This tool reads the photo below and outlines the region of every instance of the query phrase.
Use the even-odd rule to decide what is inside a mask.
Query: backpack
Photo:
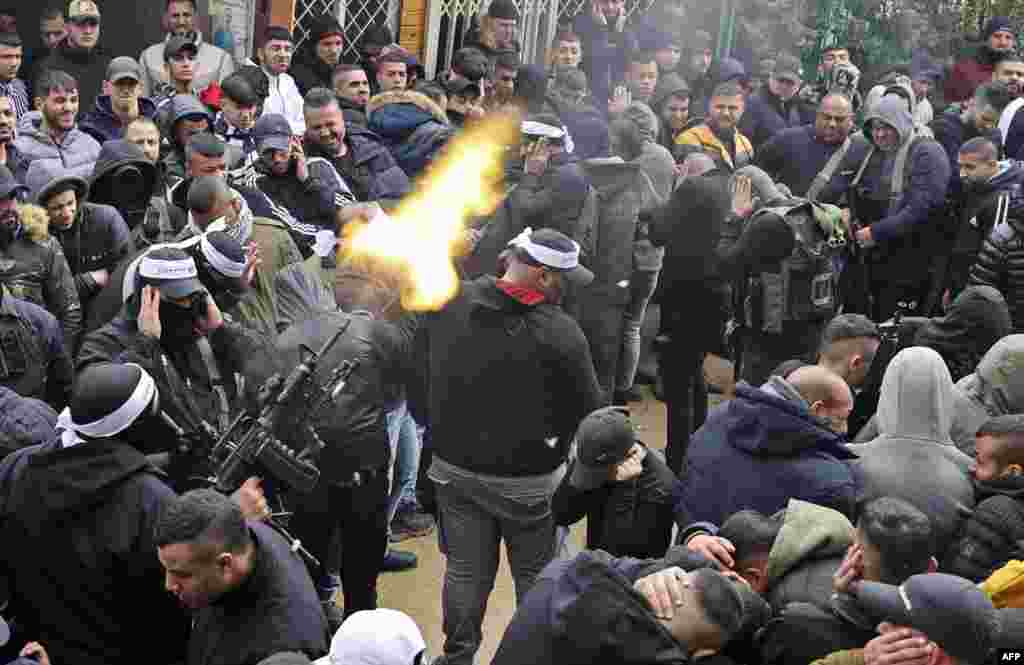
[[[838,227],[833,227],[829,233],[816,221],[814,204],[802,200],[795,205],[762,208],[754,213],[751,221],[762,215],[774,214],[782,218],[792,230],[796,241],[794,249],[790,256],[782,261],[777,272],[761,272],[748,277],[747,297],[744,302],[746,325],[753,330],[766,333],[782,334],[786,322],[819,321],[833,317],[837,309],[837,274],[834,264],[845,242]]]

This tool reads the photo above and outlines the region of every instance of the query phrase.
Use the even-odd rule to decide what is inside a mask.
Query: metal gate
[[[308,37],[311,24],[316,17],[326,14],[335,16],[343,27],[345,34],[343,58],[353,62],[358,56],[358,46],[364,33],[374,25],[387,25],[396,37],[402,0],[297,0],[295,7],[295,28],[296,46],[302,44]]]

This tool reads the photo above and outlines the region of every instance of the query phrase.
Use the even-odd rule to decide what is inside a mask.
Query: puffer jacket
[[[733,171],[753,162],[754,156],[753,146],[748,138],[738,129],[732,131],[734,148],[730,151],[725,139],[721,138],[707,123],[702,123],[681,133],[676,139],[677,146],[693,146],[699,148],[713,158],[719,167]]]
[[[454,134],[442,109],[427,96],[413,91],[390,91],[374,96],[368,103],[366,109],[369,129],[382,138],[385,145],[391,152],[399,166],[410,179],[416,179],[439,153]]]
[[[83,320],[83,314],[75,283],[59,242],[49,234],[47,211],[32,204],[19,204],[18,209],[23,227],[23,233],[7,247],[0,247],[0,280],[14,297],[31,302],[48,310],[60,323],[66,348],[75,348]]]
[[[1012,328],[1009,312],[1005,300],[996,289],[985,286],[971,286],[960,293],[944,316],[927,320],[918,330],[913,345],[932,348],[942,356],[950,371],[953,380],[957,381],[973,372],[984,355],[997,341],[1010,333]]]
[[[968,277],[967,284],[990,286],[1000,291],[1005,297],[1010,310],[1015,332],[1024,332],[1024,196],[1012,196],[1008,197],[1008,209],[996,224],[982,244]]]
[[[922,347],[910,347],[899,352],[890,363],[884,375],[877,414],[880,435],[871,442],[848,446],[859,457],[855,464],[863,486],[863,500],[890,496],[906,500],[930,517],[935,530],[936,553],[944,553],[956,533],[964,516],[975,506],[974,493],[969,474],[972,459],[957,449],[950,438],[954,407],[954,387],[944,362],[936,351]]]
[[[885,96],[865,117],[865,126],[875,119],[895,128],[899,135],[901,148],[890,153],[872,149],[866,157],[869,161],[857,186],[850,187],[864,160],[861,152],[852,149],[818,199],[823,202],[835,203],[845,194],[856,200],[856,212],[863,224],[869,225],[876,244],[867,254],[872,268],[872,279],[888,279],[902,283],[920,283],[923,275],[927,275],[933,255],[942,241],[941,227],[932,223],[932,219],[941,213],[950,176],[950,165],[943,148],[936,140],[926,137],[915,137],[913,121],[902,97],[890,94]],[[891,200],[889,194],[893,170],[899,150],[908,149],[905,162],[904,187],[899,199]],[[870,132],[865,131],[866,140],[873,141]]]
[[[12,297],[0,282],[0,338],[3,342],[0,352],[3,369],[0,375],[0,385],[13,390],[23,396],[44,400],[56,409],[62,409],[70,397],[73,375],[70,353],[66,350],[60,326],[52,314],[36,304]]]
[[[212,84],[221,82],[235,70],[235,62],[231,55],[222,49],[204,40],[201,32],[196,32],[194,41],[198,46],[198,52],[193,87],[198,90],[204,90]],[[164,51],[166,43],[172,35],[168,34],[163,41],[149,46],[140,54],[139,61],[143,69],[144,94],[153,95],[166,81]]]
[[[79,129],[92,137],[101,145],[107,141],[122,138],[124,131],[124,127],[112,108],[112,98],[108,95],[102,95],[96,99],[95,107],[82,115],[79,120]],[[154,101],[146,97],[140,97],[138,101],[139,107],[139,117],[155,119],[157,114],[157,107]]]
[[[960,535],[950,548],[941,568],[945,571],[978,582],[985,580],[996,570],[1017,556],[1013,555],[1020,547],[1020,541],[1024,541],[1024,475],[1008,475],[989,482],[975,481],[976,498],[978,503],[970,517],[966,521]]]
[[[692,437],[687,451],[683,494],[677,508],[687,522],[702,521],[720,524],[729,516],[743,509],[753,509],[766,514],[774,514],[794,498],[833,508],[846,515],[852,514],[859,488],[849,461],[855,457],[843,444],[843,437],[833,432],[811,415],[806,400],[781,377],[773,377],[760,390],[742,382],[736,389],[736,398],[711,413],[705,423]]]
[[[34,111],[24,115],[19,122],[18,135],[14,144],[19,154],[19,161],[14,174],[20,182],[24,182],[30,165],[37,160],[53,160],[66,175],[78,176],[89,180],[100,151],[100,144],[93,138],[76,127],[65,134],[59,145],[54,143],[49,133],[42,128],[42,116],[40,112]]]
[[[318,350],[341,326],[349,326],[318,366],[315,381],[319,384],[326,382],[333,370],[346,360],[358,361],[358,365],[336,407],[313,414],[311,423],[327,446],[320,455],[319,465],[327,482],[349,481],[355,471],[387,469],[390,453],[385,415],[394,405],[392,401],[398,387],[404,386],[411,366],[411,350],[418,323],[416,316],[408,315],[394,323],[364,315],[329,312],[295,324],[281,333],[275,346],[282,373],[300,363],[302,345]],[[296,440],[293,444],[300,449],[304,441]]]
[[[22,396],[8,387],[0,386],[0,456],[4,456],[16,450],[46,442],[52,436],[57,417],[56,411],[45,402],[35,398]]]
[[[344,142],[348,149],[354,171],[354,177],[345,173],[339,168],[341,160],[334,159],[316,145],[306,142],[307,154],[312,157],[322,157],[331,162],[347,184],[358,201],[376,201],[387,207],[393,206],[410,191],[411,185],[406,174],[399,166],[379,137],[361,125],[346,126]]]

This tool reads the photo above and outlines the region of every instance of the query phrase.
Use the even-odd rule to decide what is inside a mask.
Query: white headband
[[[554,139],[562,139],[566,133],[564,129],[539,122],[533,121],[524,121],[521,125],[521,132],[526,135]]]
[[[199,276],[193,259],[189,257],[182,259],[170,260],[154,258],[147,255],[141,259],[138,272],[140,276],[145,278],[166,280],[173,279],[182,279]]]
[[[140,379],[129,399],[113,412],[93,422],[81,424],[76,423],[72,420],[69,408],[65,408],[58,418],[57,429],[64,429],[61,439],[64,447],[69,447],[82,441],[78,433],[95,438],[113,436],[125,430],[139,417],[152,401],[157,391],[155,382],[149,373],[137,364],[129,363],[126,365],[137,367],[140,371]]]
[[[243,275],[246,265],[244,262],[237,262],[226,256],[217,249],[208,239],[207,234],[202,234],[200,241],[200,245],[204,256],[213,268],[222,274],[229,277],[235,278],[239,278]]]
[[[576,268],[579,264],[579,257],[580,247],[575,241],[571,241],[573,249],[569,252],[565,252],[534,243],[531,238],[533,231],[529,226],[518,236],[509,243],[524,250],[534,259],[546,266],[557,269],[568,270]]]

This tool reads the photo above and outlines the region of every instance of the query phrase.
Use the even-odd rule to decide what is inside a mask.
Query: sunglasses
[[[69,22],[77,26],[82,27],[97,27],[101,24],[99,18],[91,17],[80,18],[70,19]]]

